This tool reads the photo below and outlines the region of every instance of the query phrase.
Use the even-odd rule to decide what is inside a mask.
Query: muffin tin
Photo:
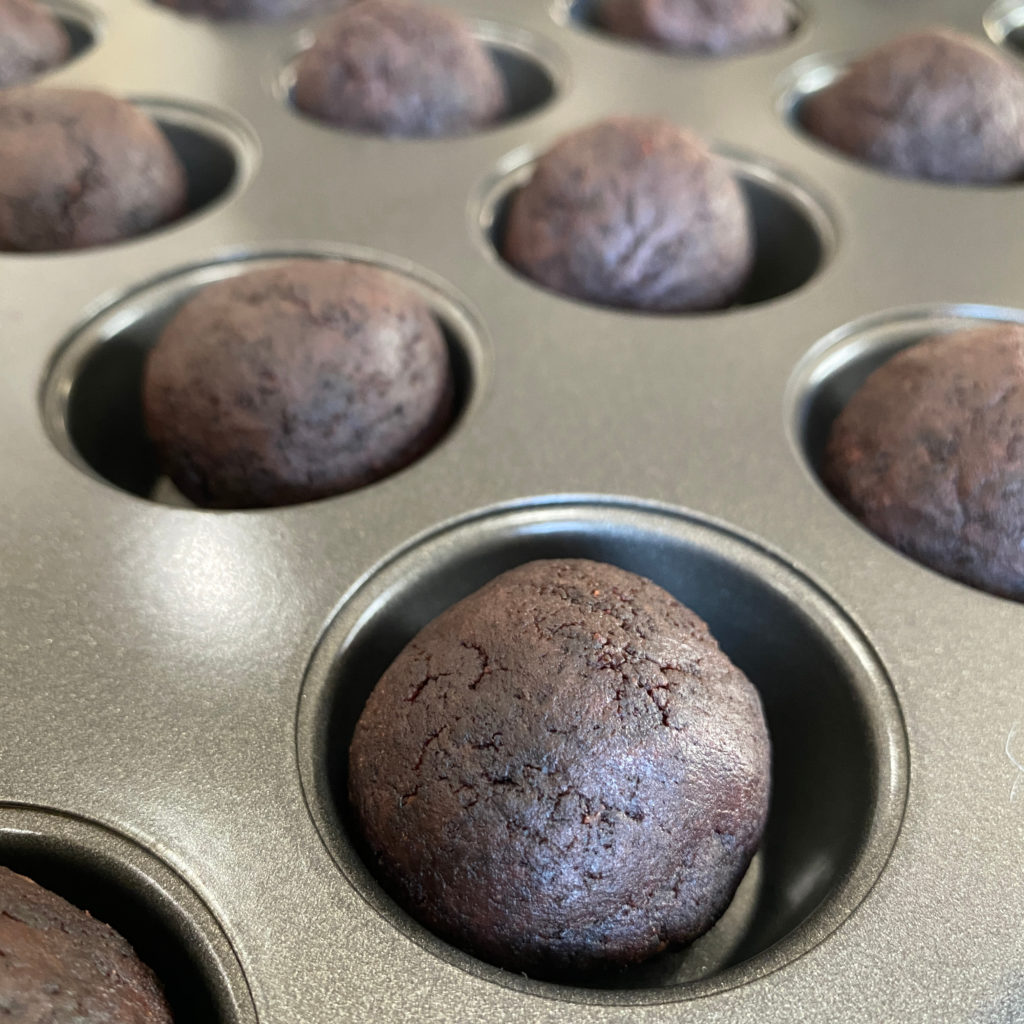
[[[1024,888],[1018,879],[1024,828],[1023,608],[943,578],[895,553],[849,518],[820,485],[814,467],[830,420],[869,369],[897,347],[974,320],[1023,320],[1021,187],[959,188],[896,179],[855,164],[802,136],[792,114],[801,96],[846,59],[904,30],[939,22],[1014,46],[1022,5],[819,0],[794,7],[794,36],[774,50],[721,60],[658,54],[596,31],[586,2],[451,0],[499,55],[516,99],[513,119],[461,140],[395,141],[335,131],[288,108],[289,66],[316,23],[207,23],[137,0],[53,0],[81,29],[81,52],[42,84],[98,87],[142,102],[160,121],[188,165],[194,213],[167,228],[119,245],[70,254],[0,255],[1,473],[0,858],[119,927],[163,977],[179,1020],[227,1024],[359,1021],[789,1022],[1024,1020]],[[550,554],[603,558],[652,577],[697,610],[763,693],[774,744],[775,790],[766,840],[726,917],[693,947],[588,987],[537,981],[484,964],[427,933],[387,898],[365,865],[343,802],[346,740],[375,677],[421,624],[504,568]],[[403,472],[347,495],[285,509],[222,513],[194,510],[160,477],[139,426],[137,383],[145,350],[175,307],[203,282],[297,254],[371,261],[404,273],[440,316],[457,368],[460,416],[438,446]],[[610,113],[663,114],[702,133],[738,170],[758,223],[758,271],[743,304],[713,314],[657,317],[590,307],[538,289],[496,255],[505,199],[558,135]]]

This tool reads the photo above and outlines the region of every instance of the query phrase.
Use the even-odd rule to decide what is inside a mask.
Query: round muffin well
[[[199,291],[172,319],[147,357],[143,383],[143,409],[147,430],[171,479],[190,500],[207,507],[253,507],[289,504],[340,493],[378,479],[410,463],[440,437],[450,421],[453,389],[448,353],[442,331],[426,304],[394,275],[371,266],[341,261],[296,259],[211,284]]]
[[[701,139],[669,122],[654,118],[612,117],[567,135],[538,160],[532,178],[510,200],[500,243],[503,257],[526,276],[554,291],[601,305],[658,312],[695,311],[725,307],[739,296],[753,267],[755,242],[752,220],[744,195],[726,162],[709,151]]]
[[[790,5],[784,0],[598,0],[595,19],[598,25],[613,34],[636,40],[679,53],[725,56],[764,48],[785,38],[792,30]]]
[[[0,1013],[7,1019],[71,1024],[80,1020],[123,1021],[135,1024],[171,1024],[171,1014],[153,972],[140,961],[124,938],[108,926],[27,878],[0,865]]]
[[[368,844],[401,903],[427,926],[484,959],[518,971],[586,971],[640,962],[668,947],[688,943],[711,927],[728,905],[759,843],[768,811],[769,742],[757,691],[719,649],[701,620],[653,582],[605,563],[564,559],[532,562],[505,573],[434,620],[410,642],[377,684],[357,724],[350,751],[349,793]]]
[[[899,352],[868,376],[832,425],[821,463],[822,478],[837,499],[872,532],[917,561],[953,578],[998,595],[1024,600],[1024,326],[1002,324],[931,337]]]
[[[127,102],[97,91],[53,89],[29,86],[0,92],[0,250],[40,252],[79,249],[131,238],[171,221],[187,211],[187,173],[160,128],[141,110]]]
[[[795,114],[800,124],[810,134],[852,158],[899,176],[963,184],[993,184],[1018,180],[1024,173],[1024,74],[1002,53],[963,34],[946,29],[934,29],[899,37],[855,61],[830,84],[804,98]]]
[[[66,61],[71,51],[71,41],[65,28],[49,8],[33,0],[0,0],[0,88],[22,84],[39,75],[58,66]]]
[[[319,29],[312,46],[301,54],[296,64],[293,100],[298,109],[334,126],[382,135],[406,137],[441,137],[465,134],[493,124],[505,111],[508,103],[503,78],[487,47],[471,33],[461,18],[447,11],[394,0],[364,0],[341,11]]]

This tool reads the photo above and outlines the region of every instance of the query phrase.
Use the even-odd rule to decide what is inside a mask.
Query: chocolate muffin
[[[677,52],[722,56],[766,47],[788,36],[792,30],[790,10],[785,0],[602,0],[597,9],[597,23],[611,33]]]
[[[0,88],[17,85],[58,66],[66,60],[70,51],[70,40],[62,25],[49,8],[32,0],[0,0]]]
[[[230,508],[280,505],[311,500],[355,488],[402,468],[431,446],[449,424],[453,380],[442,330],[424,302],[392,273],[362,264],[330,260],[296,259],[207,285],[174,316],[148,356],[144,374],[143,402],[146,427],[167,473],[184,495],[201,506]]]
[[[153,121],[133,105],[100,92],[29,87],[0,92],[0,250],[45,251],[76,249],[122,240],[156,228],[186,211],[186,174],[169,143]]]
[[[822,464],[822,477],[831,491],[863,524],[894,547],[941,573],[997,595],[1024,600],[1024,327],[1003,324],[929,338],[895,355],[870,376],[833,423]]]
[[[340,127],[389,136],[432,137],[460,135],[487,127],[505,111],[506,99],[503,79],[490,53],[456,14],[398,0],[360,0],[340,12],[320,29],[312,46],[298,59],[292,100],[301,111]]]
[[[959,183],[997,183],[1019,178],[1024,172],[1024,75],[1000,52],[955,31],[935,29],[895,39],[852,64],[833,84],[808,97],[799,107],[798,118],[807,131],[848,156],[901,176]]]
[[[405,909],[436,933],[480,957],[510,969],[557,977],[638,962],[672,945],[687,943],[707,930],[725,910],[761,839],[769,801],[769,741],[757,691],[725,656],[698,617],[651,581],[610,565],[583,560],[533,561],[503,574],[435,619],[410,642],[378,682],[359,718],[349,752],[349,794],[356,820],[382,879]]]
[[[0,1019],[15,1024],[81,1024],[86,1021],[107,1024],[171,1024],[172,1017],[156,978],[118,932],[28,879],[0,865]]]
[[[603,305],[660,312],[680,312],[721,308],[737,298],[752,268],[754,249],[753,226],[743,193],[725,162],[711,153],[699,138],[671,123],[655,118],[619,117],[605,120],[566,136],[538,160],[532,179],[511,197],[499,246],[505,259],[531,279],[561,294]]]

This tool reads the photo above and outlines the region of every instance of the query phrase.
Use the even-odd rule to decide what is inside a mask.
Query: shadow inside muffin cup
[[[154,230],[176,224],[207,209],[242,186],[254,168],[257,152],[257,144],[253,135],[244,125],[225,113],[209,108],[183,105],[161,100],[141,99],[133,102],[157,123],[184,168],[186,179],[186,211],[181,217]]]
[[[859,55],[847,52],[813,55],[800,60],[787,70],[780,80],[776,104],[778,114],[805,140],[819,150],[845,162],[890,179],[943,188],[998,189],[1019,186],[1024,180],[1022,174],[1006,180],[976,181],[957,181],[919,175],[901,174],[893,170],[867,161],[834,146],[809,129],[804,116],[808,100],[840,79]],[[1020,16],[1024,24],[1024,6]],[[1024,45],[1024,29],[1020,39]]]
[[[785,72],[781,79],[776,106],[780,117],[805,139],[821,149],[862,166],[870,166],[836,149],[808,129],[803,116],[806,101],[841,78],[856,56],[852,53],[838,54],[819,54],[806,57],[797,62]]]
[[[60,66],[65,66],[83,55],[95,46],[100,35],[100,19],[98,14],[91,8],[72,0],[44,0],[47,6],[55,15],[68,36],[70,46],[67,60]]]
[[[593,974],[548,976],[543,981],[576,986],[572,999],[593,1002],[649,1002],[707,994],[752,980],[801,955],[833,931],[862,899],[885,864],[901,819],[906,783],[906,750],[901,716],[884,670],[843,613],[792,568],[730,532],[688,517],[624,503],[596,501],[490,510],[443,528],[392,557],[346,598],[315,652],[304,681],[297,731],[300,769],[309,806],[323,838],[341,870],[380,914],[437,956],[502,985],[554,996],[551,988],[483,963],[447,944],[411,919],[378,885],[347,800],[347,756],[355,725],[373,686],[408,641],[433,618],[504,571],[533,559],[569,557],[606,561],[653,579],[705,619],[726,653],[746,673],[761,694],[772,744],[773,786],[767,831],[752,869],[724,918],[700,941],[635,967]]]
[[[258,142],[246,125],[225,112],[203,106],[186,105],[161,99],[129,97],[127,101],[148,116],[163,134],[184,169],[186,190],[185,209],[179,216],[134,235],[76,249],[50,249],[27,251],[0,248],[0,258],[62,255],[72,257],[88,255],[98,249],[129,244],[181,224],[202,213],[239,191],[251,176],[258,158]]]
[[[119,932],[159,980],[175,1021],[196,1024],[255,1024],[255,1014],[243,975],[219,926],[192,890],[152,855],[105,829],[77,819],[26,808],[0,808],[0,864],[33,880]]]
[[[142,403],[142,379],[148,353],[179,308],[203,287],[221,279],[285,262],[291,258],[348,258],[377,265],[396,274],[424,297],[442,329],[450,357],[454,383],[453,409],[447,428],[434,445],[440,444],[458,422],[468,405],[481,370],[478,336],[471,317],[433,282],[425,282],[388,263],[378,261],[362,251],[340,252],[303,251],[263,253],[197,265],[168,275],[135,290],[107,308],[71,335],[61,348],[48,374],[42,397],[44,423],[57,448],[76,465],[124,491],[163,504],[195,508],[163,475],[156,451],[145,431]]]
[[[754,239],[754,258],[751,272],[742,290],[732,305],[714,310],[659,312],[607,306],[601,307],[635,315],[668,316],[711,315],[780,298],[800,288],[817,275],[831,257],[835,244],[835,232],[822,204],[802,186],[778,169],[729,151],[717,150],[717,155],[728,163],[739,184],[751,216]],[[511,201],[517,191],[528,183],[534,172],[535,160],[517,166],[508,173],[498,175],[485,190],[479,212],[479,226],[488,251],[525,282],[574,302],[599,305],[554,291],[525,275],[503,257],[503,246]]]
[[[565,80],[564,62],[551,46],[528,34],[491,22],[473,22],[471,26],[473,33],[489,52],[503,81],[507,103],[502,116],[479,131],[494,130],[539,111],[555,99]],[[382,136],[337,125],[300,108],[293,101],[298,62],[303,51],[313,44],[313,34],[305,30],[298,35],[273,85],[273,91],[297,115],[316,124],[335,130],[381,138],[414,140],[422,137]],[[464,138],[468,135],[456,135],[447,138]]]
[[[786,3],[788,10],[789,31],[784,37],[750,48],[723,54],[712,54],[700,51],[695,52],[679,51],[644,40],[625,37],[608,30],[600,21],[599,10],[602,0],[554,0],[551,11],[552,17],[556,22],[600,35],[607,39],[628,45],[640,47],[681,59],[701,59],[720,60],[760,54],[788,44],[800,29],[805,20],[805,14],[795,2]]]
[[[787,389],[787,402],[791,437],[811,472],[821,482],[822,459],[833,422],[870,375],[898,352],[932,336],[1004,323],[1024,324],[1024,311],[1009,308],[964,304],[891,311],[869,316],[838,328],[812,347],[796,368]]]
[[[1018,56],[1024,55],[1024,4],[1017,0],[998,0],[988,8],[983,17],[983,25],[990,39],[996,44],[1004,47]]]

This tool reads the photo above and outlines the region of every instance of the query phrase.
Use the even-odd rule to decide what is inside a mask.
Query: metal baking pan
[[[53,0],[75,32],[77,57],[44,83],[101,88],[145,104],[187,161],[193,212],[179,223],[130,242],[72,254],[0,255],[0,858],[119,927],[163,978],[178,1020],[224,1024],[333,1024],[338,1021],[641,1022],[1024,1021],[1024,682],[1024,608],[936,575],[886,547],[843,512],[819,483],[814,465],[830,421],[865,373],[896,348],[967,321],[1024,318],[1021,187],[959,188],[896,179],[852,163],[802,135],[792,116],[801,98],[853,55],[908,29],[943,22],[1016,51],[1024,5],[820,0],[794,7],[794,35],[774,50],[723,60],[675,57],[601,35],[585,2],[451,0],[499,56],[516,106],[511,120],[471,138],[391,141],[328,129],[289,109],[291,65],[316,23],[210,24],[137,0]],[[655,578],[702,615],[764,695],[774,747],[774,795],[766,840],[726,917],[695,946],[589,988],[537,981],[484,964],[432,937],[389,900],[362,862],[341,800],[346,744],[363,699],[384,666],[421,624],[501,570],[535,556],[600,557]],[[223,513],[194,510],[161,479],[140,428],[137,383],[145,350],[175,307],[203,282],[295,254],[363,259],[405,273],[442,320],[457,369],[459,415],[442,443],[403,472],[350,494],[284,509]],[[713,314],[657,317],[580,305],[525,282],[494,253],[506,198],[560,134],[614,112],[664,115],[703,134],[736,168],[758,224],[758,272],[739,306]]]

